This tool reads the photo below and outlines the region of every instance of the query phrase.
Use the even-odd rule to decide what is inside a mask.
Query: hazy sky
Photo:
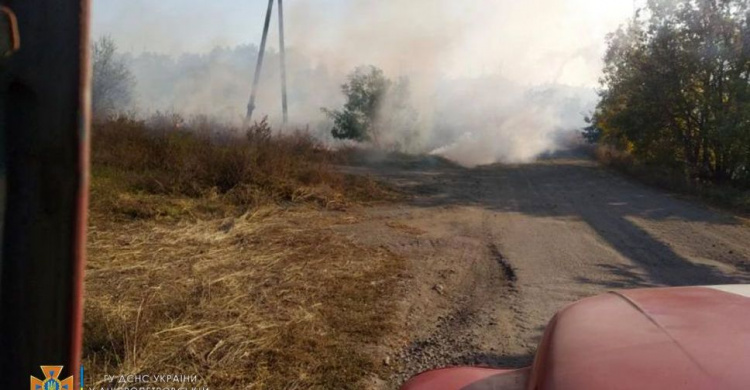
[[[305,51],[312,59],[344,67],[365,63],[373,63],[395,73],[406,73],[428,69],[441,75],[461,77],[488,74],[501,74],[529,84],[556,82],[574,85],[595,85],[601,66],[600,60],[604,50],[604,35],[632,16],[634,0],[377,0],[285,0],[288,45]],[[205,52],[218,45],[228,46],[259,42],[266,4],[266,0],[94,0],[93,35],[111,35],[123,50],[133,52],[152,51],[173,54],[184,52]],[[277,47],[277,36],[272,28],[269,47]]]

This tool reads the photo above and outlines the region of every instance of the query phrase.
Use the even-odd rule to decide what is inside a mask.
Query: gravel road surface
[[[356,226],[349,233],[371,243],[385,245],[408,259],[410,269],[401,305],[405,330],[404,348],[385,360],[392,367],[396,374],[380,387],[393,388],[418,371],[453,364],[477,364],[517,368],[530,363],[546,323],[560,308],[580,298],[615,289],[642,287],[750,283],[750,227],[745,220],[634,182],[583,158],[555,158],[522,165],[499,165],[467,169],[431,159],[380,163],[350,170],[380,177],[413,195],[405,205],[373,208],[369,222]]]

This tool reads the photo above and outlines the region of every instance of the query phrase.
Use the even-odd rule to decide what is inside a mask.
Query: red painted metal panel
[[[403,386],[405,390],[436,389],[440,390],[517,389],[541,390],[660,389],[710,390],[717,389],[746,389],[750,379],[750,297],[703,287],[668,288],[615,292],[579,301],[560,311],[550,322],[540,345],[532,368],[517,371],[476,368],[450,368],[420,374]]]
[[[750,353],[750,298],[706,288],[687,288],[638,290],[608,294],[583,300],[570,306],[559,313],[553,326],[547,329],[548,336],[540,347],[543,355],[533,367],[531,389],[664,389],[668,388],[693,389],[742,389],[750,382]]]
[[[467,367],[456,367],[429,371],[413,378],[402,387],[402,390],[481,390],[485,389],[502,390],[521,390],[525,389],[529,373],[529,369],[512,370],[505,370],[485,368]]]
[[[75,225],[76,229],[75,241],[73,245],[72,270],[70,321],[70,356],[67,364],[71,373],[77,373],[82,360],[84,297],[84,287],[85,279],[89,184],[90,176],[90,135],[91,101],[91,83],[90,34],[89,30],[91,11],[90,0],[80,0],[80,6],[79,22],[80,28],[79,46],[80,57],[79,64],[80,70],[78,104],[79,121],[78,126],[79,157],[78,172],[79,178]],[[76,374],[75,383],[76,388],[83,388],[80,376]]]

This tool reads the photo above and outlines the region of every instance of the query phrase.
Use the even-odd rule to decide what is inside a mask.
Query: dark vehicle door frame
[[[2,261],[0,267],[0,383],[7,389],[27,388],[30,375],[41,377],[40,365],[65,365],[61,378],[74,375],[80,366],[82,333],[82,296],[84,267],[88,178],[89,98],[89,0],[0,0],[1,4],[16,15],[21,48],[0,63],[0,151],[6,191],[0,195],[4,208],[2,232]],[[81,386],[76,374],[76,389]]]

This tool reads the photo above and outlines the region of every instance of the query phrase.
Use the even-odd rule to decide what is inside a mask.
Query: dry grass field
[[[104,385],[104,374],[175,373],[197,375],[212,389],[237,388],[357,388],[367,377],[384,369],[368,352],[394,328],[394,284],[403,265],[402,259],[384,248],[361,246],[333,229],[357,221],[357,209],[363,203],[386,200],[398,195],[367,178],[342,175],[331,168],[336,156],[304,134],[276,135],[262,122],[243,133],[225,131],[221,137],[200,126],[181,129],[170,124],[154,127],[129,118],[97,123],[93,134],[92,197],[86,293],[84,364],[94,380]]]

